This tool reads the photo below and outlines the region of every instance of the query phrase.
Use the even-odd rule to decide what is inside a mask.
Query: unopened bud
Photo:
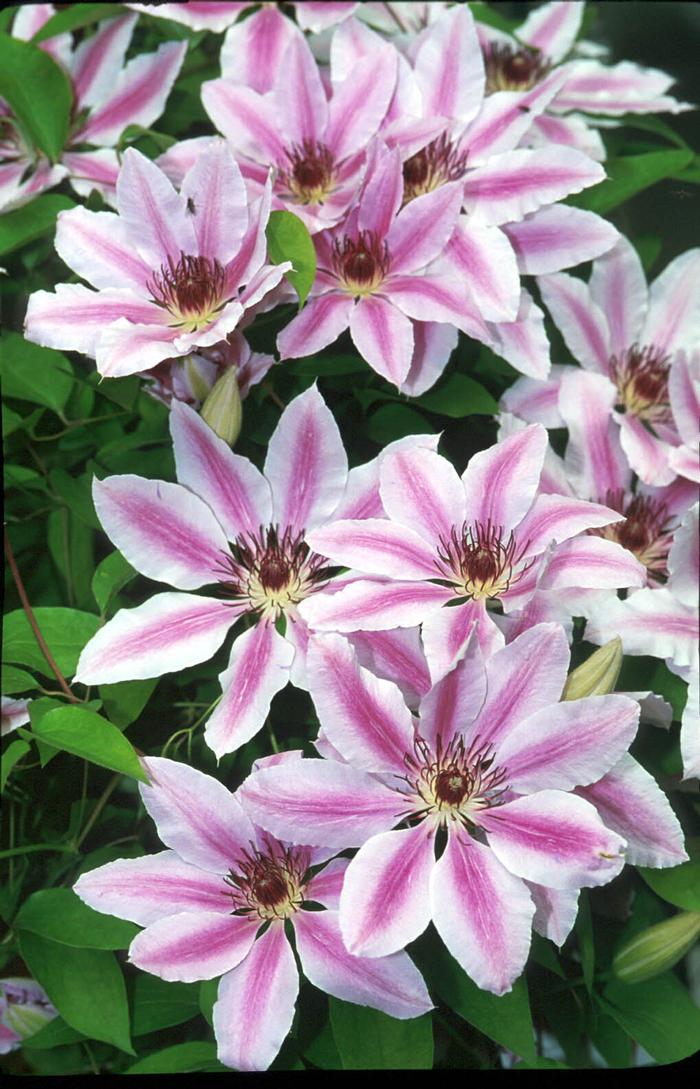
[[[201,409],[201,416],[207,423],[229,446],[233,446],[240,433],[242,421],[242,408],[236,368],[232,366],[224,371],[207,396]]]
[[[621,668],[623,657],[621,638],[617,637],[598,649],[584,662],[568,675],[562,695],[562,700],[575,700],[594,695],[608,694],[614,690]]]
[[[194,399],[201,402],[205,401],[211,389],[211,379],[206,371],[212,371],[212,364],[202,357],[192,353],[183,359],[185,378]]]
[[[628,942],[616,955],[613,962],[613,969],[617,977],[625,983],[637,983],[651,978],[673,967],[693,945],[700,934],[700,912],[682,912],[643,931]]]

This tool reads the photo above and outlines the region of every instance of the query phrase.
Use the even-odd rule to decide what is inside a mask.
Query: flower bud
[[[617,637],[598,649],[584,662],[568,675],[562,695],[562,700],[575,700],[594,695],[608,694],[614,690],[621,668],[623,657],[621,638]]]
[[[613,969],[616,976],[625,983],[637,983],[651,978],[673,967],[693,945],[700,934],[700,912],[682,912],[642,931],[627,943],[616,955],[613,962]]]
[[[205,401],[211,389],[211,380],[206,372],[213,369],[211,364],[201,356],[194,354],[190,354],[183,359],[184,376],[194,399],[201,402]]]
[[[236,367],[232,366],[225,370],[207,396],[201,409],[201,416],[207,423],[229,446],[233,446],[240,433],[242,421],[242,408]]]

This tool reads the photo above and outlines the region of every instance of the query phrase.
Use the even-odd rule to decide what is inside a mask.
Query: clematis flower
[[[167,360],[143,375],[148,381],[146,389],[152,396],[169,406],[173,398],[184,402],[198,409],[219,377],[230,368],[235,368],[241,400],[247,396],[251,388],[262,380],[275,362],[274,357],[266,353],[253,352],[243,335],[237,332],[215,346],[179,359]]]
[[[620,425],[620,441],[630,466],[644,483],[659,486],[670,483],[678,472],[695,480],[693,462],[681,453],[695,435],[697,406],[700,402],[700,357],[689,357],[680,351],[693,349],[700,335],[700,297],[695,287],[700,274],[700,248],[691,249],[673,260],[648,288],[639,258],[631,244],[622,238],[611,252],[595,261],[589,284],[563,273],[537,278],[542,297],[574,357],[586,370],[605,376],[609,390],[608,416]],[[542,393],[544,407],[557,397],[557,376]],[[536,395],[535,386],[527,390]],[[557,372],[560,379],[566,369]]]
[[[242,11],[257,6],[257,0],[240,0],[236,3],[225,0],[211,0],[207,3],[190,0],[186,3],[168,3],[150,4],[128,3],[127,7],[150,15],[169,19],[187,26],[194,31],[207,30],[218,33],[235,23]],[[349,16],[358,5],[347,0],[323,0],[317,3],[310,0],[298,0],[290,5],[295,9],[299,24],[305,31],[318,32]],[[283,18],[274,7],[266,7],[245,20],[242,27],[259,17],[271,10],[275,17]]]
[[[598,781],[624,756],[637,728],[639,705],[622,695],[597,696],[559,704],[570,654],[566,636],[557,624],[538,625],[484,661],[473,639],[463,660],[422,698],[417,722],[406,706],[398,687],[360,667],[352,647],[341,636],[313,636],[309,653],[310,689],[322,728],[317,745],[325,760],[288,760],[253,772],[240,789],[244,806],[263,827],[335,846],[360,848],[348,866],[340,897],[339,924],[349,951],[360,956],[384,956],[401,949],[420,935],[431,920],[453,956],[478,986],[498,994],[508,992],[526,964],[533,922],[561,944],[574,920],[579,887],[607,884],[622,868],[625,839],[603,823],[593,805],[572,792],[573,788]],[[665,866],[684,858],[681,830],[661,792],[654,788],[663,832],[654,834],[654,843],[665,840]]]
[[[115,147],[124,129],[133,124],[149,127],[162,113],[185,56],[187,45],[183,42],[165,42],[152,54],[142,54],[125,63],[125,57],[138,16],[126,15],[100,22],[95,33],[73,48],[69,35],[62,35],[59,49],[53,48],[54,59],[66,69],[73,88],[73,111],[68,139],[59,163],[51,164],[27,144],[10,114],[1,116],[3,136],[0,146],[0,211],[18,206],[67,177],[76,191],[84,197],[96,188],[110,205],[114,205],[119,163]],[[51,4],[22,6],[15,17],[12,32],[17,38],[30,39],[55,12]],[[42,48],[50,46],[53,40],[41,44]]]
[[[100,912],[126,918],[146,928],[131,943],[128,960],[139,968],[170,981],[190,982],[222,976],[212,1016],[220,1061],[239,1070],[264,1070],[273,1061],[291,1027],[299,985],[295,955],[284,931],[287,920],[293,926],[297,954],[305,976],[316,987],[343,1000],[377,1008],[399,1019],[417,1017],[433,1007],[422,977],[405,952],[371,960],[351,956],[345,949],[339,933],[337,902],[348,860],[337,859],[322,866],[334,852],[278,840],[254,827],[238,799],[218,781],[190,767],[160,757],[143,760],[152,782],[140,788],[142,800],[168,850],[138,859],[114,861],[82,875],[73,889],[83,901]],[[312,902],[324,910],[307,910]]]
[[[264,475],[247,459],[233,453],[189,406],[173,401],[170,417],[178,484],[125,475],[94,482],[93,495],[99,518],[114,544],[140,573],[184,591],[214,585],[220,597],[167,592],[157,595],[138,608],[119,611],[83,649],[75,678],[86,685],[157,676],[207,660],[221,646],[230,628],[244,615],[252,625],[234,640],[228,668],[220,675],[223,697],[206,725],[205,740],[219,757],[248,741],[263,725],[272,698],[291,678],[296,685],[305,685],[305,650],[308,634],[297,608],[304,599],[324,592],[334,572],[324,557],[310,550],[306,536],[333,515],[380,514],[377,460],[348,471],[346,456],[336,422],[314,386],[290,402],[269,442]],[[397,444],[400,449],[423,443],[434,447],[438,437],[414,436]],[[285,637],[276,630],[276,622],[286,620]]]
[[[30,1037],[50,1021],[58,1016],[58,1012],[50,1002],[43,988],[31,978],[10,977],[0,979],[0,1055],[4,1055],[19,1048],[25,1038]]]
[[[487,94],[502,92],[528,93],[553,72],[561,72],[563,79],[559,89],[542,116],[536,118],[528,137],[535,136],[542,142],[578,147],[596,158],[605,159],[605,149],[592,121],[580,114],[591,113],[612,119],[628,113],[645,114],[663,112],[677,113],[692,108],[689,104],[680,102],[666,93],[674,81],[673,77],[657,69],[643,67],[628,61],[608,65],[595,58],[571,55],[584,15],[584,3],[573,0],[555,0],[535,8],[512,36],[483,23],[478,24],[487,78]]]
[[[375,578],[357,580],[331,596],[302,604],[299,611],[312,628],[322,631],[378,630],[422,624],[423,644],[434,683],[451,668],[473,627],[484,649],[498,649],[505,640],[488,607],[500,603],[507,612],[523,609],[539,585],[554,590],[573,585],[585,588],[611,588],[644,585],[645,573],[638,561],[617,543],[581,534],[587,530],[623,520],[621,515],[607,507],[563,496],[537,494],[547,445],[546,430],[540,425],[533,425],[473,457],[461,478],[447,460],[431,450],[414,449],[386,453],[380,464],[380,494],[388,519],[334,520],[308,534],[313,551]]]
[[[14,700],[6,696],[1,696],[1,726],[0,733],[3,737],[22,726],[30,722],[30,718],[28,710],[28,706],[31,701],[27,699]]]
[[[118,215],[77,208],[59,214],[55,248],[67,265],[95,285],[96,290],[77,284],[59,284],[55,293],[37,292],[30,297],[26,320],[26,338],[42,345],[80,351],[95,358],[99,374],[112,377],[147,371],[162,361],[216,345],[234,330],[246,313],[277,285],[291,264],[267,265],[265,230],[269,214],[269,188],[256,205],[250,206],[239,169],[223,141],[212,141],[185,178],[179,195],[156,165],[134,149],[127,149],[117,184]]]
[[[350,77],[338,81],[331,65],[331,96],[327,98],[316,61],[302,33],[288,30],[274,62],[274,81],[264,94],[227,77],[202,84],[202,99],[205,109],[236,155],[246,178],[261,187],[273,169],[273,206],[293,210],[313,233],[337,223],[355,200],[364,165],[366,148],[383,120],[396,84],[397,54],[390,45],[383,46],[379,64],[372,58],[358,64]],[[243,53],[243,70],[258,65],[256,38]],[[247,66],[245,56],[252,58]]]
[[[612,633],[622,638],[624,653],[634,655],[650,655],[667,660],[668,667],[688,682],[688,697],[682,720],[681,738],[684,778],[700,777],[700,736],[698,638],[699,634],[697,608],[699,585],[700,542],[698,538],[698,503],[686,515],[675,535],[668,559],[669,579],[663,588],[639,590],[623,601],[615,599],[597,606],[592,612],[586,630],[586,638],[595,643],[607,642]]]

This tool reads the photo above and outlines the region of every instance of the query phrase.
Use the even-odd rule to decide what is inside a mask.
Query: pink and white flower
[[[698,640],[699,636],[697,606],[700,589],[699,569],[700,559],[700,542],[698,536],[698,507],[697,503],[686,515],[675,535],[668,559],[669,579],[663,588],[639,590],[623,601],[613,599],[593,609],[586,630],[586,638],[596,643],[604,643],[616,635],[622,638],[624,653],[634,655],[652,655],[666,660],[670,668],[688,682],[688,695],[682,721],[681,738],[684,778],[700,777],[700,737]]]
[[[69,35],[60,35],[59,48],[50,49],[55,39],[41,43],[66,70],[73,87],[72,121],[66,147],[58,164],[51,164],[27,145],[18,128],[6,112],[2,117],[3,137],[0,146],[0,209],[6,210],[24,203],[40,192],[68,177],[74,189],[84,197],[96,188],[110,205],[114,205],[119,162],[115,148],[122,133],[130,125],[150,126],[162,113],[185,56],[187,45],[183,42],[165,42],[153,54],[142,54],[125,63],[125,57],[138,16],[129,14],[101,22],[93,35],[73,48]],[[52,5],[41,4],[20,8],[13,23],[13,36],[29,39],[55,12]]]
[[[199,408],[219,377],[230,368],[235,368],[240,398],[245,399],[251,388],[263,379],[275,362],[274,357],[267,353],[253,352],[243,335],[237,332],[215,346],[179,359],[165,360],[143,376],[149,381],[146,388],[151,395],[169,406],[173,399],[185,402],[195,408]]]
[[[257,0],[240,0],[232,2],[228,0],[211,0],[205,2],[191,0],[185,3],[168,3],[150,4],[128,3],[127,7],[154,16],[169,19],[187,26],[194,31],[207,30],[218,33],[233,25],[244,10],[257,6]],[[323,0],[317,3],[310,0],[298,0],[290,5],[295,8],[298,21],[302,29],[318,32],[348,17],[358,5],[347,0]],[[267,6],[240,24],[245,26],[269,11],[273,12],[275,17],[283,18],[273,6]]]
[[[485,660],[473,640],[464,659],[421,699],[418,720],[410,713],[397,686],[359,666],[354,649],[341,636],[313,636],[309,651],[310,687],[322,729],[317,745],[325,760],[286,760],[253,772],[240,789],[244,806],[263,827],[332,846],[360,848],[348,866],[340,898],[339,923],[347,948],[356,955],[384,956],[403,948],[421,934],[431,919],[453,956],[480,987],[501,994],[508,991],[525,966],[533,923],[561,944],[574,921],[579,887],[605,884],[621,871],[625,841],[615,824],[627,825],[624,813],[607,828],[592,805],[571,791],[599,781],[624,757],[637,728],[639,705],[622,695],[608,695],[559,704],[570,656],[566,635],[557,624],[537,626]],[[654,788],[663,831],[653,836],[665,866],[685,859],[680,828],[661,792]]]
[[[129,946],[130,963],[165,980],[191,982],[221,976],[213,1017],[219,1060],[239,1070],[264,1070],[275,1058],[292,1024],[299,984],[295,955],[284,931],[287,919],[294,929],[296,949],[305,977],[316,987],[343,1000],[379,1009],[399,1019],[415,1018],[433,1007],[421,975],[404,952],[370,960],[349,955],[342,942],[338,922],[338,899],[348,861],[343,859],[328,860],[334,852],[275,839],[254,826],[237,798],[215,779],[185,765],[161,757],[143,760],[152,782],[140,788],[143,802],[168,850],[133,860],[117,860],[82,875],[73,888],[82,900],[98,911],[131,920],[145,928]],[[321,904],[324,910],[306,910],[309,903]]]
[[[305,598],[323,593],[334,572],[325,558],[310,549],[306,536],[332,516],[380,514],[377,461],[350,470],[336,422],[314,386],[290,402],[269,442],[263,475],[249,460],[232,452],[190,407],[174,400],[170,417],[178,484],[124,475],[94,481],[93,495],[99,518],[114,544],[140,573],[186,592],[213,585],[221,596],[168,592],[157,595],[138,608],[119,611],[83,649],[75,679],[88,685],[156,676],[205,661],[219,649],[231,627],[244,615],[252,625],[234,640],[228,668],[220,675],[223,697],[206,725],[205,740],[219,757],[247,742],[263,725],[272,697],[291,680],[304,686],[307,628],[297,609]],[[399,449],[423,443],[434,447],[437,437],[417,436],[398,442]],[[286,621],[285,637],[275,627],[281,617]]]
[[[607,507],[564,496],[538,493],[547,444],[546,430],[540,425],[534,425],[473,456],[461,479],[446,458],[424,448],[386,453],[379,466],[380,492],[387,519],[334,520],[310,533],[309,542],[316,552],[374,578],[357,579],[333,595],[304,603],[299,610],[312,628],[325,631],[381,630],[422,624],[423,644],[434,683],[453,666],[473,628],[485,650],[503,646],[504,636],[488,607],[500,603],[507,612],[522,611],[538,588],[556,590],[572,586],[594,589],[643,586],[646,574],[637,560],[617,543],[583,533],[622,520],[621,515]]]
[[[610,66],[593,57],[576,56],[575,47],[584,12],[584,3],[573,0],[554,0],[533,9],[513,36],[484,24],[478,24],[487,76],[487,93],[528,93],[552,73],[562,73],[561,85],[544,114],[536,119],[526,141],[561,144],[577,147],[600,159],[605,159],[605,149],[593,123],[581,113],[601,114],[611,119],[629,113],[645,114],[663,112],[677,113],[693,107],[666,94],[675,79],[658,69],[642,67],[627,60]]]
[[[6,696],[1,696],[1,717],[0,736],[5,736],[20,727],[30,722],[30,718],[28,707],[31,701],[27,699],[16,700]]]
[[[43,988],[31,978],[7,977],[0,980],[0,1055],[4,1055],[21,1047],[23,1041],[38,1031],[57,1016],[58,1012],[50,1002]]]
[[[700,475],[688,448],[697,433],[697,412],[700,401],[700,354],[688,355],[700,339],[700,296],[695,288],[700,274],[700,249],[690,249],[673,260],[648,288],[639,257],[630,243],[622,237],[614,249],[595,262],[589,283],[562,273],[537,278],[543,299],[570,349],[583,368],[604,377],[609,391],[607,415],[620,425],[620,441],[630,466],[644,483],[657,486],[668,484],[679,474],[694,480]],[[558,382],[566,371],[563,367],[541,391],[541,408],[550,408],[557,397]],[[522,406],[537,387],[519,387],[509,397],[517,397],[522,389],[526,396],[519,399]],[[510,399],[511,411],[518,411]]]
[[[251,206],[239,169],[223,141],[217,139],[208,146],[185,177],[179,194],[155,164],[133,149],[126,150],[117,185],[118,215],[77,208],[59,214],[55,246],[62,259],[97,290],[78,284],[59,284],[55,293],[38,292],[30,297],[26,320],[26,338],[45,346],[80,351],[95,358],[100,375],[115,377],[149,370],[162,361],[216,345],[237,327],[247,310],[257,305],[280,281],[291,264],[267,265],[265,229],[269,215],[269,189]]]

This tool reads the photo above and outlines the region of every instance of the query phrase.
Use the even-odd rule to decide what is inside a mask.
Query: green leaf
[[[85,1035],[71,1027],[59,1016],[46,1024],[37,1032],[22,1041],[22,1047],[41,1050],[49,1050],[55,1047],[67,1045],[84,1039]]]
[[[54,230],[57,216],[61,211],[75,207],[76,202],[67,196],[49,193],[41,195],[26,205],[0,215],[0,254],[5,255],[26,244],[33,241]]]
[[[203,981],[199,987],[199,1008],[202,1015],[211,1027],[213,1024],[213,1008],[217,998],[219,981],[215,979]]]
[[[101,20],[124,14],[123,6],[119,4],[84,3],[86,4],[71,4],[64,10],[58,12],[48,20],[31,39],[33,43],[39,43],[60,34],[91,25]]]
[[[158,682],[159,677],[141,680],[120,682],[112,684],[101,685],[99,689],[105,711],[110,720],[122,731],[137,719],[146,705]]]
[[[525,977],[521,975],[509,993],[499,997],[481,989],[472,982],[460,966],[451,956],[437,936],[431,932],[422,941],[418,961],[430,987],[453,1010],[491,1039],[531,1062],[537,1059],[532,1020]]]
[[[402,404],[388,404],[381,407],[369,418],[366,424],[366,433],[373,441],[382,446],[395,440],[414,434],[421,434],[432,433],[434,429],[424,416],[414,409]]]
[[[33,610],[38,627],[60,670],[65,675],[72,675],[75,671],[81,651],[99,627],[99,618],[95,615],[63,607],[38,607]],[[19,609],[8,614],[4,619],[3,660],[32,668],[46,676],[52,675],[49,667],[23,610]]]
[[[291,373],[301,377],[340,376],[368,371],[366,362],[357,355],[344,354],[340,354],[327,357],[321,356],[314,356],[292,361],[285,365]]]
[[[2,664],[2,669],[0,686],[3,695],[12,695],[33,690],[37,687],[33,677],[25,671],[11,665]]]
[[[47,407],[59,413],[64,407],[71,393],[74,383],[74,377],[69,360],[60,352],[30,343],[17,333],[9,332],[3,335],[0,345],[0,372],[2,376],[4,396],[17,398]]]
[[[128,775],[143,782],[149,782],[148,777],[134,749],[118,728],[96,713],[76,705],[72,705],[52,710],[33,726],[34,732],[43,742],[113,771]]]
[[[25,741],[21,739],[16,739],[11,742],[3,753],[0,768],[0,791],[4,791],[6,784],[11,772],[15,766],[30,750],[31,746]]]
[[[700,861],[691,860],[674,867],[667,869],[652,869],[644,867],[637,867],[638,871],[644,880],[654,892],[667,902],[684,909],[691,911],[700,911]]]
[[[459,418],[471,415],[491,415],[498,412],[498,403],[482,385],[471,378],[460,373],[453,373],[437,390],[432,390],[418,398],[415,403],[422,408],[453,418]]]
[[[145,1074],[199,1072],[232,1072],[216,1059],[216,1044],[202,1041],[192,1041],[187,1043],[177,1044],[142,1058],[123,1073],[130,1074]]]
[[[632,1041],[629,1036],[614,1019],[603,1012],[599,1011],[591,1031],[591,1041],[611,1068],[624,1068],[630,1066],[632,1062]]]
[[[20,953],[33,977],[40,983],[66,1023],[89,1038],[112,1044],[122,1050],[134,1055],[129,1036],[129,1020],[126,990],[121,972],[113,953],[103,950],[73,948],[50,940],[28,931],[21,931],[19,938]]]
[[[56,942],[73,947],[111,950],[126,949],[140,929],[133,923],[95,911],[82,901],[70,888],[52,888],[37,891],[25,901],[15,919],[16,926]]]
[[[93,528],[101,529],[101,525],[94,508],[91,492],[91,480],[87,473],[79,477],[72,477],[65,469],[57,468],[50,471],[49,480],[52,487],[65,502],[67,506],[84,524]]]
[[[398,1020],[374,1009],[345,1002],[332,997],[329,999],[330,1017],[334,1040],[342,1061],[343,1069],[431,1069],[433,1061],[432,1021],[429,1014],[407,1020]]]
[[[674,150],[647,153],[640,155],[608,160],[605,165],[608,177],[597,185],[571,198],[567,198],[566,203],[604,215],[633,196],[663,179],[679,172],[692,161],[693,153],[689,150]]]
[[[606,1012],[659,1063],[672,1063],[694,1055],[700,1037],[700,1012],[677,977],[669,972],[648,981],[631,985],[615,980],[606,986],[603,996]]]
[[[586,890],[582,890],[580,895],[578,915],[576,921],[576,931],[578,939],[580,957],[585,986],[589,994],[593,994],[593,983],[595,971],[595,955],[593,926],[589,901]]]
[[[92,581],[92,592],[100,609],[103,613],[112,596],[138,574],[119,551],[115,551],[99,563],[95,571]]]
[[[510,19],[503,15],[492,6],[478,0],[474,0],[468,4],[476,21],[493,27],[506,33],[511,34],[515,31],[519,24],[518,20]]]
[[[690,162],[684,169],[673,175],[674,180],[700,185],[700,155],[696,154]]]
[[[2,34],[0,38],[0,95],[6,99],[25,133],[36,148],[41,151],[54,163],[59,159],[67,138],[72,99],[71,84],[65,72],[48,54],[33,44]]]
[[[134,981],[132,1030],[134,1037],[180,1024],[199,1015],[198,985],[168,982],[157,977],[146,974],[139,974]]]
[[[290,212],[281,210],[271,212],[266,230],[269,258],[273,264],[291,261],[293,269],[285,274],[297,293],[300,307],[304,305],[314,281],[316,270],[316,254],[313,242],[306,227],[299,217]]]

